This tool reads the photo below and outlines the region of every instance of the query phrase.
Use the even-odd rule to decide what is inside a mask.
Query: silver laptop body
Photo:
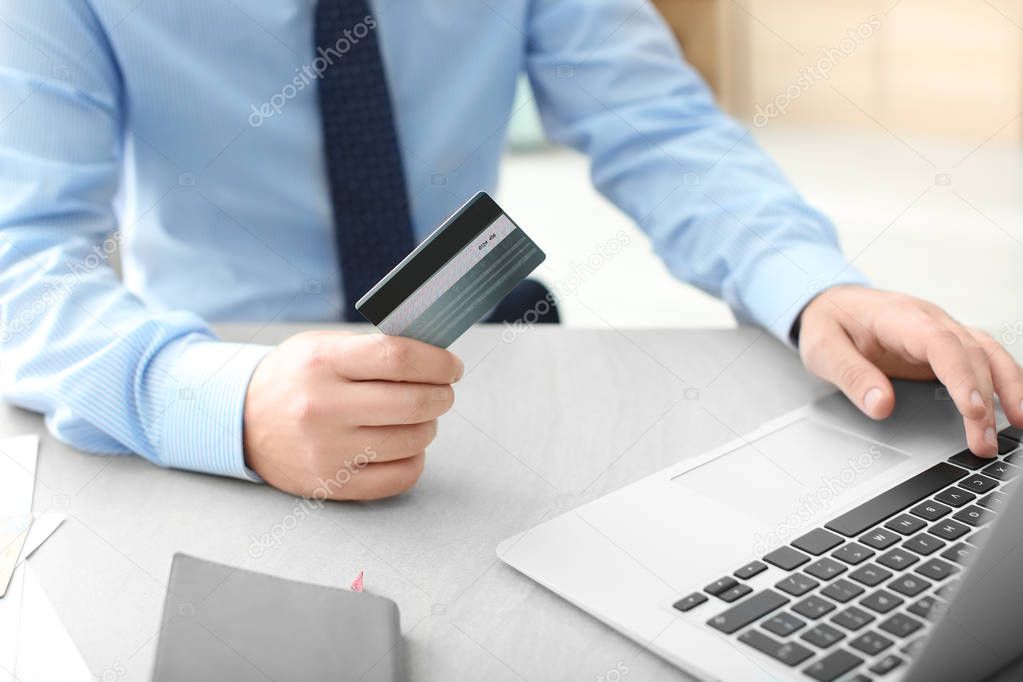
[[[937,384],[899,382],[896,414],[882,422],[870,421],[837,393],[790,413],[729,444],[684,461],[508,539],[498,546],[499,558],[547,588],[698,678],[721,681],[903,679],[912,682],[985,679],[1023,653],[1023,497],[1012,496],[1016,439],[1002,438],[1002,456],[990,463],[968,458],[960,416]]]

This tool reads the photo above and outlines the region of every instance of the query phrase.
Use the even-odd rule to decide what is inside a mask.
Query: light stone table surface
[[[42,434],[34,510],[65,510],[69,519],[32,557],[33,568],[94,675],[103,680],[147,680],[151,672],[172,554],[179,551],[244,568],[318,584],[346,586],[363,569],[367,591],[394,599],[400,608],[411,680],[617,680],[613,671],[628,668],[627,680],[685,680],[689,677],[496,560],[495,547],[504,538],[687,457],[694,456],[830,391],[804,373],[796,355],[759,330],[601,330],[534,328],[514,336],[498,326],[474,328],[452,347],[466,362],[466,375],[456,388],[456,407],[442,419],[438,439],[428,451],[426,472],[412,492],[393,499],[370,503],[326,503],[320,508],[263,485],[159,468],[138,457],[92,456],[61,445],[47,434],[38,415],[0,405],[0,435]],[[272,345],[309,326],[220,326],[225,339]],[[279,539],[260,543],[258,539],[271,532]]]

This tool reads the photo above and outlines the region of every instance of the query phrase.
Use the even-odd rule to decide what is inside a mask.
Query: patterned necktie
[[[339,262],[344,290],[346,321],[364,321],[353,304],[385,274],[412,250],[414,245],[404,174],[387,83],[376,33],[377,25],[366,0],[318,0],[315,15],[316,56],[326,62],[318,89]]]

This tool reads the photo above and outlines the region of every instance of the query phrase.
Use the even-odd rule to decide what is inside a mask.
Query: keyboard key
[[[807,574],[824,581],[828,581],[847,570],[846,566],[832,559],[826,557],[822,557],[809,565],[804,569]]]
[[[734,587],[739,583],[731,577],[725,576],[711,583],[704,587],[704,591],[713,596],[716,596]]]
[[[838,649],[833,652],[811,664],[803,670],[804,674],[820,682],[831,682],[851,671],[864,661],[860,658],[843,649]]]
[[[1019,442],[1023,442],[1023,429],[1018,427],[1010,426],[999,432],[999,437],[1005,438]]]
[[[809,532],[798,538],[791,543],[794,547],[816,556],[820,555],[842,543],[843,539],[839,536],[822,528],[818,528]]]
[[[980,474],[973,474],[959,482],[958,486],[968,491],[978,494],[983,494],[998,486],[998,482],[996,480]]]
[[[872,678],[868,677],[867,675],[859,673],[849,678],[847,678],[846,682],[872,682]]]
[[[820,591],[822,595],[841,603],[845,603],[865,592],[864,588],[845,579],[839,579],[827,586]]]
[[[934,521],[946,515],[952,511],[951,507],[932,500],[927,500],[910,509],[910,513],[929,521]]]
[[[1019,442],[1017,439],[1002,437],[998,437],[998,455],[1004,455],[1014,450],[1020,446]]]
[[[902,514],[885,523],[885,527],[898,532],[904,535],[910,535],[925,527],[925,522],[919,518],[911,516],[907,514]]]
[[[783,546],[769,553],[763,557],[763,560],[784,570],[791,570],[810,560],[809,556],[787,546]]]
[[[947,614],[948,610],[948,604],[932,596],[925,596],[907,608],[909,612],[914,614],[923,618],[929,618],[934,615],[940,615]]]
[[[898,667],[904,662],[903,659],[893,654],[889,654],[878,661],[873,665],[869,667],[869,671],[878,675],[885,675]]]
[[[896,570],[902,570],[912,565],[920,560],[919,556],[901,548],[896,548],[880,556],[877,562],[889,568]]]
[[[886,529],[879,527],[860,537],[859,541],[875,549],[882,550],[887,548],[901,539],[901,536]]]
[[[1001,492],[997,491],[993,491],[978,501],[978,504],[988,509],[996,512],[1000,510],[1002,506],[1007,500],[1008,496]]]
[[[976,547],[963,543],[959,543],[942,552],[941,557],[957,563],[961,565],[965,565],[972,555]]]
[[[850,542],[831,553],[831,556],[851,565],[858,565],[875,554],[875,552],[867,547],[856,542]]]
[[[985,528],[975,532],[966,538],[967,542],[975,546],[982,544],[987,533],[987,529]]]
[[[982,473],[993,478],[1000,480],[1008,480],[1013,478],[1020,473],[1020,468],[1005,461],[999,460],[982,469]]]
[[[935,591],[935,595],[941,598],[950,600],[960,584],[959,579],[948,583],[940,587]]]
[[[878,613],[885,614],[903,603],[903,599],[885,590],[878,590],[863,598],[859,603]]]
[[[849,537],[860,534],[896,513],[917,503],[961,478],[966,472],[962,469],[946,462],[941,462],[836,518],[826,525],[828,529]]]
[[[740,584],[716,596],[722,600],[729,603],[736,601],[742,597],[752,592],[752,588],[744,584]]]
[[[926,640],[926,637],[919,637],[914,640],[904,645],[900,650],[901,652],[913,657],[919,654]]]
[[[951,607],[949,603],[944,601],[938,600],[935,604],[930,613],[931,618],[947,616],[951,613]]]
[[[901,613],[897,613],[883,621],[879,626],[880,629],[890,634],[900,638],[908,637],[923,627],[923,622]]]
[[[874,564],[870,563],[862,566],[855,570],[847,576],[869,587],[875,586],[892,576],[892,573]]]
[[[673,604],[674,608],[682,612],[687,612],[709,600],[703,593],[696,592],[679,600]]]
[[[877,655],[895,643],[890,639],[876,632],[869,631],[862,634],[849,642],[849,646],[858,650],[870,656]]]
[[[975,499],[977,495],[957,487],[951,487],[935,495],[934,499],[938,501],[955,507],[959,507]]]
[[[831,621],[851,631],[857,631],[868,624],[875,619],[875,616],[866,611],[854,606],[850,606],[832,617]]]
[[[960,569],[956,566],[939,558],[933,558],[916,567],[915,571],[920,574],[933,580],[938,581],[943,580]]]
[[[921,577],[910,574],[906,574],[896,578],[887,584],[888,588],[894,591],[910,597],[915,596],[931,586],[931,583]]]
[[[789,599],[769,589],[757,593],[742,601],[709,620],[708,624],[726,634],[731,634],[760,618],[788,603]]]
[[[924,556],[929,555],[945,547],[946,543],[942,540],[928,533],[922,532],[904,542],[902,546]]]
[[[947,461],[972,470],[978,470],[989,464],[993,461],[992,458],[986,458],[980,457],[972,453],[968,448],[949,458]]]
[[[818,619],[836,608],[835,604],[819,596],[810,596],[795,604],[792,608],[795,612],[803,616],[812,620]]]
[[[976,505],[971,505],[955,513],[953,517],[955,519],[972,526],[979,526],[989,521],[993,518],[993,514],[989,511],[982,508]]]
[[[747,580],[757,575],[767,569],[767,565],[760,561],[753,561],[748,564],[735,571],[733,575],[742,579]]]
[[[786,637],[796,631],[804,627],[807,623],[787,612],[781,612],[765,620],[761,625],[765,630],[782,637]]]
[[[821,649],[825,649],[835,644],[846,636],[843,632],[826,624],[821,623],[803,633],[800,638]]]
[[[788,576],[775,584],[775,587],[793,596],[799,597],[818,586],[819,582],[805,575],[796,573]]]
[[[814,654],[811,650],[795,642],[782,643],[752,628],[741,634],[738,640],[777,660],[790,666],[798,665]]]
[[[929,533],[946,540],[954,540],[968,533],[971,529],[967,526],[954,520],[949,519],[932,525],[928,530]]]

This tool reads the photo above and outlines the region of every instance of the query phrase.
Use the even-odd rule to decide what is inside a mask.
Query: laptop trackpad
[[[802,418],[672,479],[690,495],[712,497],[715,504],[727,507],[770,527],[780,527],[797,521],[801,524],[841,503],[843,498],[865,482],[907,461],[910,457],[876,442],[859,437],[806,418]]]

